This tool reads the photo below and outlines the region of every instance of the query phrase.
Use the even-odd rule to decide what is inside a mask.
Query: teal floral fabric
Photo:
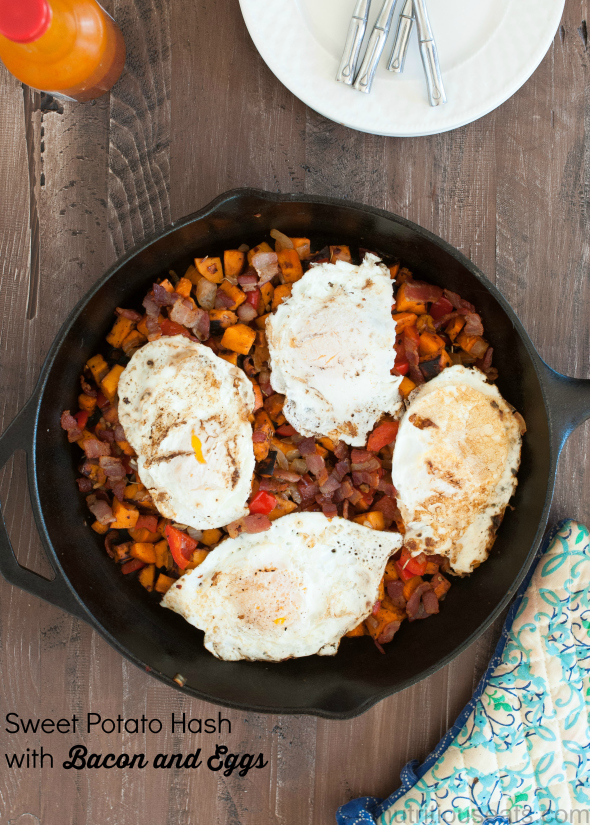
[[[402,773],[402,787],[384,802],[371,798],[358,799],[339,809],[337,816],[338,825],[370,825],[480,823],[487,825],[550,825],[567,822],[590,824],[590,537],[586,527],[572,521],[562,522],[514,602],[495,655],[474,696],[457,721],[423,765],[411,762]]]

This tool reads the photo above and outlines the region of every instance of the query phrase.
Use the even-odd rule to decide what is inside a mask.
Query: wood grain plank
[[[172,58],[174,78],[171,127],[172,155],[172,212],[175,219],[198,209],[223,192],[236,187],[249,186],[275,191],[303,192],[304,171],[302,167],[305,131],[305,107],[279,83],[258,55],[243,23],[238,4],[229,0],[204,0],[198,4],[185,0],[179,0],[172,9]]]

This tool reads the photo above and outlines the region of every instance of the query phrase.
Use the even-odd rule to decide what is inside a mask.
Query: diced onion
[[[293,249],[294,245],[290,238],[276,229],[272,229],[270,232],[271,237],[277,241],[275,248],[277,252],[283,249]]]

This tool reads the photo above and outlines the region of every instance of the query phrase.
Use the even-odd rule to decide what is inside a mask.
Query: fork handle
[[[445,104],[447,100],[443,84],[436,45],[433,40],[420,41],[420,50],[426,78],[430,104],[433,107]]]
[[[358,17],[353,17],[350,24],[346,41],[340,65],[336,79],[339,82],[349,85],[353,84],[358,59],[362,42],[366,29],[366,20]]]
[[[403,72],[407,51],[409,40],[414,23],[414,19],[401,14],[399,19],[393,47],[387,69],[392,72],[401,73]]]

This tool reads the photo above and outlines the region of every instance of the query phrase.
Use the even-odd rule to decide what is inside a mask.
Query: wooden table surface
[[[123,29],[128,47],[127,71],[112,93],[91,104],[62,106],[24,88],[0,66],[0,347],[2,428],[6,426],[29,396],[48,348],[68,311],[115,259],[144,238],[231,188],[248,185],[272,190],[344,197],[381,207],[416,221],[462,250],[492,279],[517,311],[543,358],[561,372],[587,378],[590,355],[590,205],[588,0],[567,0],[562,24],[544,61],[526,85],[498,110],[465,128],[430,138],[394,139],[362,134],[327,121],[292,96],[266,68],[247,34],[236,0],[116,0],[109,8]],[[121,658],[88,625],[0,581],[0,822],[15,825],[133,825],[141,820],[153,825],[331,824],[337,806],[358,795],[387,796],[398,784],[399,771],[406,761],[426,755],[468,700],[500,632],[498,623],[453,663],[419,685],[386,700],[355,720],[341,722],[225,711],[233,730],[221,736],[111,735],[8,734],[3,716],[12,710],[24,718],[63,717],[95,711],[106,717],[169,717],[173,711],[197,718],[217,715],[217,708],[170,690]],[[211,749],[216,738],[237,752],[264,752],[269,765],[242,778],[203,770],[67,771],[59,767],[73,741],[83,742],[92,752],[170,752],[191,746]],[[48,574],[49,568],[33,526],[22,457],[18,453],[2,471],[0,491],[6,520],[21,563]],[[571,437],[561,459],[551,521],[567,516],[590,522],[589,428],[583,426]],[[55,756],[56,768],[8,769],[3,755],[41,747]]]

